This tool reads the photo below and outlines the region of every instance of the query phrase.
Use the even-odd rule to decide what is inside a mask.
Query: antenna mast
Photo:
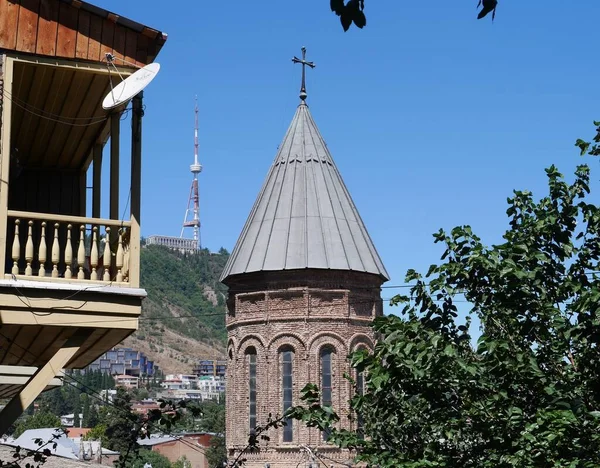
[[[188,200],[188,204],[185,215],[180,237],[183,239],[185,228],[193,228],[193,237],[197,249],[200,249],[200,228],[199,205],[198,175],[202,170],[202,166],[198,160],[198,150],[199,146],[198,141],[198,111],[197,96],[195,102],[195,118],[194,141],[194,163],[189,167],[193,175],[193,179]],[[192,219],[189,219],[191,211],[193,215]]]

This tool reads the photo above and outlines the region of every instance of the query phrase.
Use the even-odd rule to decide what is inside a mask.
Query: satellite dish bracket
[[[128,101],[143,90],[154,78],[160,69],[160,64],[155,62],[148,64],[143,67],[138,66],[129,62],[123,58],[118,59],[139,69],[126,78],[122,76],[114,62],[116,57],[108,51],[105,55],[109,76],[109,80],[111,89],[102,102],[102,106],[105,110],[112,109]],[[122,80],[118,85],[113,87],[111,71],[111,66],[117,73]]]

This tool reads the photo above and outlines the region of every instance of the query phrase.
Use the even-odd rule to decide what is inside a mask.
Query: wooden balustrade
[[[28,277],[44,277],[54,279],[101,282],[128,285],[129,281],[130,249],[129,241],[132,222],[122,221],[15,211],[9,210],[9,228],[13,227],[12,239],[7,240],[12,243],[12,275]],[[48,247],[50,243],[50,257],[48,260]],[[49,259],[52,266],[46,264]]]

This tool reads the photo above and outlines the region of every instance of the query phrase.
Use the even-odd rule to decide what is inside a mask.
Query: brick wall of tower
[[[250,275],[230,282],[229,313],[227,319],[228,339],[227,432],[227,444],[230,460],[247,444],[249,429],[249,369],[247,351],[251,346],[257,352],[257,425],[265,424],[270,412],[273,416],[281,414],[283,402],[280,355],[282,347],[290,347],[294,350],[293,369],[293,404],[300,404],[300,391],[309,381],[320,386],[321,378],[320,352],[325,345],[335,349],[332,362],[332,404],[340,416],[341,427],[350,428],[354,423],[348,419],[348,402],[354,390],[343,374],[352,372],[346,356],[361,346],[371,347],[374,340],[370,325],[373,318],[382,313],[380,293],[381,279],[373,275],[354,272],[307,271]],[[293,421],[293,442],[283,442],[283,429],[270,430],[270,442],[261,443],[261,452],[245,456],[247,468],[263,468],[268,462],[272,468],[294,466],[307,455],[299,447],[305,445],[324,453],[329,457],[339,461],[349,460],[352,456],[346,451],[338,450],[325,444],[319,431],[305,427],[299,421]]]

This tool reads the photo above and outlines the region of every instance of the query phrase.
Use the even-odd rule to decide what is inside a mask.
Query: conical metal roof
[[[309,269],[349,270],[375,274],[388,281],[389,276],[380,258],[306,104],[303,100],[297,110],[236,245],[224,269],[221,280],[236,275],[255,272]]]

